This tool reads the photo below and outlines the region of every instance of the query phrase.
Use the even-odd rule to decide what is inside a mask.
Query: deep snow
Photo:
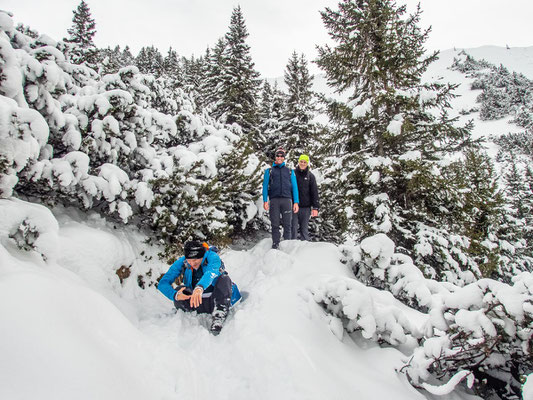
[[[47,245],[40,250],[56,247],[58,256],[45,262],[37,252],[22,252],[9,237],[7,223],[0,232],[0,313],[2,324],[0,335],[0,399],[172,399],[176,398],[207,399],[217,393],[217,399],[372,399],[376,398],[421,399],[427,398],[413,388],[397,370],[403,365],[404,356],[396,349],[380,348],[356,335],[349,336],[338,330],[314,299],[309,289],[330,277],[351,276],[351,272],[340,261],[340,250],[332,243],[282,242],[280,251],[270,249],[271,239],[264,239],[250,250],[228,250],[221,253],[231,276],[241,288],[250,291],[248,299],[234,309],[220,336],[214,337],[207,332],[208,317],[174,311],[171,303],[151,285],[142,291],[136,278],[152,269],[152,277],[158,277],[168,267],[156,259],[146,260],[153,253],[140,256],[143,236],[137,232],[116,229],[96,216],[87,217],[65,209],[57,211],[58,230],[49,234]],[[8,202],[23,214],[31,207],[35,221],[52,219],[46,208],[12,200],[0,200],[2,208]],[[121,284],[115,272],[122,265],[131,266],[132,275]],[[469,398],[455,393],[444,399]]]

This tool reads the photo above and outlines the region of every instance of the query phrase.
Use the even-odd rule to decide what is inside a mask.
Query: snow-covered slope
[[[376,398],[421,399],[426,398],[408,384],[404,375],[396,372],[403,364],[404,355],[393,348],[381,348],[335,329],[331,319],[313,299],[310,289],[329,276],[351,276],[347,266],[339,262],[339,249],[334,245],[323,243],[283,242],[280,251],[270,250],[270,239],[265,239],[248,251],[226,251],[223,257],[232,278],[244,289],[250,292],[249,298],[237,307],[220,336],[214,337],[207,332],[208,317],[175,312],[171,303],[151,285],[141,290],[137,277],[149,271],[154,278],[166,270],[166,265],[139,255],[142,237],[139,233],[116,230],[96,216],[81,222],[82,216],[61,211],[54,218],[46,208],[14,200],[0,200],[0,209],[5,219],[0,235],[0,308],[2,323],[0,333],[0,399],[172,399],[176,398],[205,399],[217,394],[216,399],[372,399]],[[38,251],[25,252],[18,249],[9,235],[17,216],[27,215],[34,226],[42,227],[43,223],[58,220],[56,228],[45,232],[43,241],[38,243]],[[124,264],[132,273],[122,284],[114,271]],[[445,399],[459,398],[456,393]],[[46,263],[40,254],[47,256]]]
[[[452,64],[454,57],[458,57],[459,53],[464,51],[476,59],[483,59],[492,64],[498,66],[502,63],[509,71],[523,74],[530,79],[533,79],[533,46],[525,47],[515,47],[509,48],[494,46],[482,46],[480,47],[463,49],[459,48],[440,51],[439,60],[430,66],[429,72],[445,68]]]

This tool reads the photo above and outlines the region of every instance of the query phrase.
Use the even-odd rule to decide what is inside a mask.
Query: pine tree
[[[261,149],[262,158],[266,160],[272,160],[276,149],[281,146],[286,147],[284,137],[281,128],[281,121],[283,116],[283,112],[285,108],[285,95],[278,87],[277,82],[272,86],[266,79],[263,84],[259,116],[259,136],[257,139],[257,143]]]
[[[241,126],[244,133],[248,135],[252,141],[257,127],[257,99],[260,86],[259,74],[255,69],[250,53],[250,47],[246,42],[248,33],[240,6],[233,9],[229,29],[225,36],[226,46],[223,55],[223,64],[221,90],[223,97],[214,110],[214,115],[229,124],[235,123]]]
[[[303,54],[299,56],[294,51],[286,67],[284,75],[284,81],[288,88],[288,93],[285,110],[282,121],[282,129],[286,143],[286,147],[290,157],[291,155],[297,157],[303,153],[313,153],[312,150],[316,148],[316,140],[317,126],[313,121],[313,117],[316,110],[314,104],[314,95],[312,91],[312,77],[309,73],[306,60]]]
[[[159,77],[163,74],[164,70],[164,65],[163,56],[157,48],[152,45],[148,47],[142,47],[138,55],[135,60],[135,64],[139,69],[141,73],[154,75],[155,77]]]
[[[67,31],[70,36],[65,41],[74,45],[71,57],[72,61],[77,64],[81,64],[85,62],[90,66],[95,66],[98,60],[98,52],[94,43],[93,39],[96,33],[96,25],[95,21],[92,17],[87,3],[83,0],[82,0],[75,11],[73,11],[74,16],[72,20],[73,24]]]
[[[470,145],[469,127],[455,127],[456,120],[448,117],[446,111],[454,87],[450,85],[422,84],[421,78],[428,65],[436,59],[437,53],[426,55],[423,45],[429,33],[418,28],[421,11],[419,6],[414,14],[405,16],[406,6],[397,6],[393,0],[342,0],[337,11],[327,8],[322,14],[323,20],[336,47],[325,46],[320,48],[317,64],[325,70],[328,82],[339,93],[348,92],[349,103],[337,102],[328,103],[328,112],[335,127],[322,152],[331,162],[325,174],[332,179],[324,186],[321,198],[325,199],[322,216],[325,221],[322,236],[339,239],[348,238],[358,239],[380,232],[388,234],[400,248],[417,259],[429,253],[450,252],[437,238],[454,233],[445,229],[449,212],[455,205],[457,184],[444,179],[440,159]],[[447,269],[448,265],[436,264],[427,268]],[[430,110],[435,108],[441,112],[438,118]]]
[[[469,246],[465,251],[477,264],[482,276],[496,278],[505,276],[509,278],[521,269],[519,260],[514,260],[523,246],[520,235],[520,222],[506,208],[503,194],[498,185],[494,165],[489,156],[480,151],[466,151],[465,160],[451,166],[447,172],[452,180],[458,183],[463,187],[457,209],[453,216],[462,234],[469,239]],[[514,248],[510,253],[509,248]],[[506,245],[502,245],[505,240]]]
[[[194,55],[189,58],[191,59],[184,58],[182,59],[183,71],[183,86],[185,91],[196,99],[199,99],[198,103],[202,105],[202,87],[204,66],[207,61],[202,57],[195,57]]]
[[[226,43],[224,38],[220,38],[217,42],[216,46],[212,49],[206,49],[205,62],[203,66],[203,74],[204,78],[201,84],[201,90],[203,102],[203,106],[207,108],[215,117],[219,117],[222,115],[216,113],[224,97],[223,88],[223,72],[225,68],[225,63],[224,54],[226,47]]]
[[[166,57],[164,58],[163,63],[163,71],[166,76],[178,84],[182,79],[182,70],[180,65],[179,58],[177,52],[170,47]]]
[[[125,67],[126,66],[136,65],[135,64],[135,58],[131,52],[129,46],[126,45],[122,53],[121,58],[121,65]]]
[[[103,59],[101,65],[98,72],[102,75],[113,73],[117,73],[120,68],[123,67],[122,62],[122,53],[118,44],[114,49],[108,48],[101,50],[101,55]]]

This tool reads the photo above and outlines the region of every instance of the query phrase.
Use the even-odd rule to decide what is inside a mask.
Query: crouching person
[[[187,241],[184,247],[184,255],[173,263],[167,272],[159,281],[158,288],[166,297],[173,301],[176,308],[187,312],[192,311],[199,313],[208,313],[212,315],[212,320],[210,331],[215,335],[219,334],[226,319],[230,307],[240,300],[241,296],[237,287],[231,280],[218,254],[199,241]],[[175,289],[172,284],[183,272],[183,284]]]

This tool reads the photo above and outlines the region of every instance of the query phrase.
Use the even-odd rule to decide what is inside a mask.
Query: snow
[[[395,136],[401,135],[401,131],[404,120],[402,115],[396,115],[391,121],[388,126],[387,129],[388,132]]]
[[[402,364],[403,353],[391,348],[380,348],[345,333],[340,319],[327,315],[315,300],[310,290],[327,279],[348,279],[350,273],[340,261],[340,250],[332,244],[291,241],[281,243],[281,251],[271,250],[271,239],[264,239],[248,251],[224,250],[221,255],[231,276],[241,288],[250,292],[248,299],[233,312],[220,336],[214,337],[207,332],[205,317],[173,311],[173,305],[150,284],[143,291],[138,284],[138,277],[157,277],[168,268],[153,257],[157,249],[147,249],[139,232],[115,229],[95,214],[84,215],[68,209],[57,209],[54,216],[45,208],[20,201],[2,200],[3,217],[7,215],[33,215],[54,239],[60,257],[46,261],[17,249],[5,230],[1,230],[0,263],[0,351],[2,355],[0,398],[25,399],[36,397],[43,399],[135,399],[208,398],[216,392],[219,399],[324,399],[375,398],[424,399],[423,395],[407,383],[404,375],[395,372]],[[374,293],[378,313],[377,324],[397,321],[388,307],[400,304],[389,295],[382,297],[377,290],[366,288]],[[129,268],[132,276],[121,283],[115,272],[121,265]],[[374,323],[368,318],[361,322],[370,333]]]
[[[358,105],[354,106],[352,112],[352,116],[354,119],[363,117],[368,113],[370,112],[372,108],[372,104],[371,99],[367,99],[365,102],[360,105]],[[354,105],[349,103],[348,106],[352,105]]]
[[[523,400],[533,400],[533,374],[529,374],[525,383],[523,387]]]
[[[467,379],[472,376],[472,373],[468,371],[460,371],[452,377],[446,384],[438,387],[425,383],[422,385],[425,389],[431,393],[439,396],[451,393],[456,386],[466,377]],[[471,387],[472,385],[471,383],[467,386]]]

